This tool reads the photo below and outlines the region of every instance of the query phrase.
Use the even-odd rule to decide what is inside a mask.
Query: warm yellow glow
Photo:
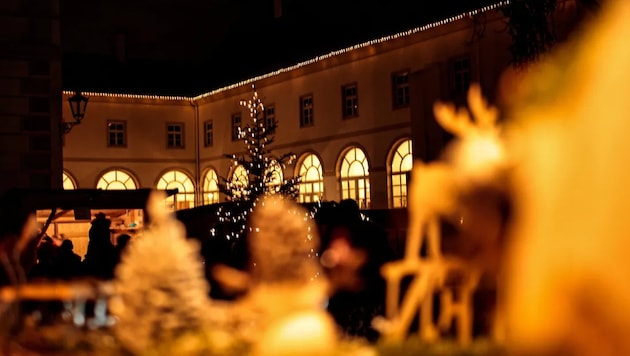
[[[476,135],[463,142],[462,143],[461,155],[458,159],[458,164],[462,165],[462,170],[469,172],[482,172],[488,170],[487,167],[504,162],[505,158],[504,150],[498,136],[487,134],[489,135]]]
[[[242,196],[243,193],[242,190],[247,189],[249,185],[249,176],[247,170],[241,165],[237,165],[233,171],[231,180],[232,186],[232,190],[235,196],[238,197]]]
[[[219,202],[219,196],[218,177],[216,172],[214,169],[210,169],[206,174],[204,178],[203,189],[203,204],[213,204]]]
[[[630,154],[629,121],[630,103],[627,94],[630,90],[630,47],[624,39],[630,37],[630,2],[626,0],[603,1],[596,17],[571,42],[556,49],[539,63],[530,65],[518,86],[520,91],[512,99],[511,115],[506,117],[507,153],[513,167],[510,177],[515,213],[510,225],[509,249],[502,259],[507,263],[502,272],[505,298],[504,323],[507,339],[516,350],[513,354],[530,355],[557,354],[559,349],[576,356],[601,356],[630,355],[630,308],[630,241],[628,237],[630,202],[630,167],[627,163]]]
[[[278,356],[301,355],[313,356],[318,355],[333,355],[337,344],[337,339],[334,321],[329,315],[322,311],[313,311],[309,310],[290,314],[284,318],[275,321],[270,325],[261,338],[266,341],[257,346],[254,354],[258,356]]]
[[[72,190],[76,189],[76,184],[74,180],[69,173],[68,173],[64,171],[63,174],[62,179],[63,189],[68,190]]]
[[[110,190],[117,190],[134,189],[138,189],[135,180],[126,172],[119,170],[112,170],[103,174],[99,180],[96,187],[97,189]]]
[[[298,174],[302,179],[299,185],[299,202],[314,202],[322,200],[323,190],[323,173],[321,164],[319,159],[316,154],[309,153],[302,158],[299,167],[299,172]]]
[[[407,206],[407,172],[411,171],[413,166],[412,145],[412,141],[408,138],[393,149],[395,149],[390,166],[391,171],[390,182],[391,207],[397,208]]]
[[[342,199],[353,199],[359,204],[360,208],[370,208],[370,192],[369,165],[365,153],[359,147],[353,147],[347,151],[343,158],[340,171],[340,175],[342,188]]]
[[[156,187],[160,190],[174,189],[178,189],[178,193],[166,198],[166,203],[170,209],[175,210],[186,209],[194,207],[194,194],[195,188],[191,177],[187,174],[178,170],[173,170],[164,174],[159,180]]]

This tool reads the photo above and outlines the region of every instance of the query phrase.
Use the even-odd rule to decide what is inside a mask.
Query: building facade
[[[173,209],[180,209],[224,201],[216,186],[221,176],[247,184],[246,173],[223,155],[245,151],[243,144],[236,136],[237,130],[249,121],[248,109],[239,105],[240,101],[251,97],[253,84],[265,105],[265,115],[278,121],[274,142],[269,148],[276,154],[294,152],[297,157],[296,163],[275,173],[284,178],[301,176],[300,201],[356,199],[362,208],[393,208],[406,206],[406,180],[414,158],[428,161],[436,158],[450,136],[435,123],[432,112],[435,100],[453,100],[462,102],[470,82],[479,82],[490,100],[495,96],[500,75],[509,64],[511,40],[497,5],[348,48],[194,97],[173,97],[108,93],[83,93],[90,98],[85,120],[65,136],[63,151],[64,188],[130,189],[144,187],[163,189],[178,188],[180,192],[172,198]]]

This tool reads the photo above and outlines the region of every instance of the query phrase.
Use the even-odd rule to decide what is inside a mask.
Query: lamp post
[[[63,131],[64,135],[70,132],[75,125],[81,124],[84,117],[87,105],[89,98],[82,95],[80,91],[76,91],[68,100],[71,110],[74,121],[63,121]]]

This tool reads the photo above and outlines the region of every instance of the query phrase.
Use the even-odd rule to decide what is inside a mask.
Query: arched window
[[[157,184],[157,189],[161,190],[174,189],[178,189],[178,193],[172,196],[169,196],[166,200],[167,205],[173,210],[180,210],[194,207],[195,195],[195,190],[193,182],[189,175],[179,170],[172,170],[161,176]]]
[[[408,139],[393,147],[393,151],[391,155],[390,170],[390,205],[392,208],[407,207],[407,176],[413,165],[412,146],[412,140]]]
[[[317,155],[309,153],[300,160],[298,176],[302,178],[299,184],[299,195],[298,199],[300,203],[313,202],[321,201],[323,194],[323,170],[319,159]]]
[[[359,147],[354,147],[345,152],[340,167],[340,172],[342,199],[353,199],[358,203],[360,208],[365,209],[370,207],[370,194],[369,165],[365,154]]]
[[[219,194],[218,177],[216,171],[213,169],[209,169],[204,178],[203,185],[203,204],[207,205],[208,204],[213,204],[219,202]]]
[[[230,182],[231,182],[231,187],[234,197],[238,198],[242,197],[245,193],[244,191],[249,187],[249,181],[248,172],[243,165],[239,165],[234,168]]]
[[[68,172],[64,171],[63,172],[62,179],[63,189],[66,190],[72,190],[76,189],[77,185],[74,179]]]
[[[98,181],[96,188],[106,190],[116,190],[137,189],[136,181],[132,178],[130,174],[124,171],[120,170],[110,170],[102,175]]]
[[[279,163],[274,160],[269,164],[268,169],[268,174],[270,174],[268,182],[269,191],[275,192],[279,191],[283,181],[283,174],[282,169]]]

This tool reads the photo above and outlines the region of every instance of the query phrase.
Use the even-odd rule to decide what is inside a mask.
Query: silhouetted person
[[[42,240],[37,250],[37,264],[34,266],[29,275],[29,278],[50,278],[55,277],[55,263],[58,251],[58,247],[54,244],[52,240],[49,236],[45,236]]]
[[[116,261],[117,256],[115,248],[111,241],[110,232],[111,220],[107,219],[103,213],[99,213],[91,223],[91,227],[89,231],[89,241],[86,256],[83,262],[84,272],[88,275],[98,278],[109,279],[113,278],[113,271]]]
[[[0,268],[0,286],[21,283],[25,281],[27,275],[37,263],[37,247],[41,236],[37,234],[36,228],[30,229],[28,224],[30,211],[25,211],[16,207],[16,202],[20,200],[15,191],[10,190],[0,197],[0,256],[4,262]]]
[[[336,205],[329,205],[324,209],[319,211],[316,217],[320,231],[322,244],[321,262],[332,288],[328,306],[328,310],[344,332],[349,335],[364,337],[374,342],[378,337],[378,333],[371,326],[371,321],[376,315],[384,315],[385,283],[380,273],[380,268],[384,263],[393,259],[393,252],[389,246],[385,230],[380,226],[363,218],[357,203],[347,198]]]
[[[56,275],[63,279],[69,279],[75,277],[79,275],[81,271],[81,257],[73,251],[73,242],[70,240],[64,240],[58,250],[55,266],[56,270]]]

